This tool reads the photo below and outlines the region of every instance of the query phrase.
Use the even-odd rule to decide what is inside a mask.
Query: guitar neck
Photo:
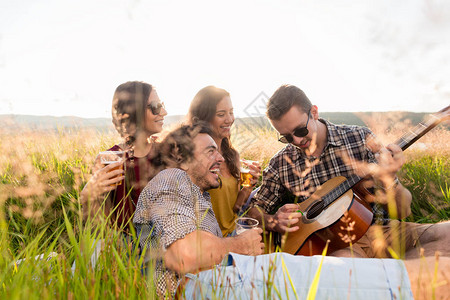
[[[437,117],[433,115],[431,115],[432,117],[426,122],[421,123],[413,128],[412,130],[401,137],[395,142],[403,151],[405,150],[420,138],[439,124],[441,120]]]

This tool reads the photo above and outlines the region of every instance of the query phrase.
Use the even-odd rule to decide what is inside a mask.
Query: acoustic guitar
[[[298,204],[303,215],[296,225],[301,229],[285,235],[281,238],[275,236],[275,245],[280,246],[282,251],[297,255],[320,255],[326,244],[326,240],[330,240],[328,253],[344,248],[357,241],[364,235],[372,223],[373,215],[372,209],[365,199],[374,196],[362,185],[363,177],[353,175],[348,178],[340,177],[333,178],[322,185],[306,200]],[[450,105],[418,125],[395,142],[403,151],[449,116]],[[268,247],[273,250],[273,245]]]

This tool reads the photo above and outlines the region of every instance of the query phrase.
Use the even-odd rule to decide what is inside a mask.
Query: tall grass
[[[1,251],[0,268],[0,299],[46,299],[51,298],[66,299],[121,298],[125,299],[148,298],[157,298],[150,282],[151,277],[141,276],[141,261],[136,250],[124,241],[122,234],[102,222],[93,231],[89,223],[82,222],[78,198],[79,193],[90,175],[93,161],[99,151],[110,146],[118,137],[113,134],[99,134],[94,131],[84,132],[30,132],[16,134],[2,133],[0,148],[0,202],[1,212],[0,216],[1,236],[0,247]],[[102,241],[102,252],[94,268],[90,261],[94,250],[95,241]]]
[[[146,298],[156,298],[151,276],[142,276],[141,258],[119,231],[112,229],[103,222],[93,230],[89,223],[82,223],[78,198],[80,191],[91,175],[91,167],[98,152],[108,148],[120,140],[115,133],[98,133],[94,131],[60,131],[53,132],[34,131],[13,133],[0,132],[0,253],[0,299],[84,298],[121,298],[125,299]],[[423,145],[406,153],[408,160],[401,173],[401,181],[412,191],[414,198],[412,220],[422,222],[435,222],[449,218],[450,210],[449,160],[450,152],[445,142],[449,140],[449,131],[437,130],[422,141]],[[235,139],[234,144],[244,158],[261,161],[263,166],[267,165],[270,157],[284,146],[277,142],[276,133],[269,129],[253,128],[239,131],[240,140]],[[90,262],[95,242],[102,240],[102,251],[95,267]],[[41,259],[33,259],[39,255],[43,255]],[[252,139],[252,143],[244,142]]]
[[[100,298],[113,299],[155,299],[156,295],[151,281],[153,276],[142,276],[141,266],[143,257],[139,257],[137,249],[124,241],[122,234],[109,228],[109,226],[102,225],[94,232],[79,224],[73,226],[67,214],[63,213],[63,224],[52,235],[44,230],[25,240],[24,246],[15,253],[11,251],[3,251],[3,257],[0,263],[0,281],[2,285],[0,289],[0,299],[47,299],[51,298],[64,299],[96,299]],[[94,267],[91,261],[97,241],[102,249]],[[2,250],[7,249],[8,234],[3,234],[1,246]],[[66,232],[66,238],[61,237],[61,232]],[[40,259],[34,258],[40,255]]]
[[[450,163],[449,156],[435,156],[425,153],[421,156],[416,156],[408,161],[402,171],[402,180],[405,186],[411,191],[414,200],[411,206],[412,212],[410,220],[417,222],[437,222],[441,220],[446,220],[450,219],[450,192],[449,188],[450,168]]]

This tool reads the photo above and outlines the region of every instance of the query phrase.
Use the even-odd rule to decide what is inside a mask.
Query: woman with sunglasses
[[[214,134],[213,138],[217,145],[219,151],[225,160],[220,167],[220,174],[221,186],[220,188],[209,191],[214,212],[224,236],[234,235],[235,223],[238,212],[251,194],[253,188],[261,174],[261,169],[259,164],[254,162],[248,166],[253,177],[251,180],[251,186],[240,188],[240,161],[239,154],[233,147],[230,140],[231,134],[231,127],[235,121],[230,95],[226,90],[212,86],[207,86],[199,91],[195,96],[190,105],[188,116],[188,122],[193,123],[200,121],[205,121],[209,123],[212,129]]]
[[[134,212],[140,193],[148,182],[160,169],[155,162],[157,158],[156,144],[154,134],[161,132],[164,122],[164,118],[167,114],[163,103],[159,98],[154,87],[148,83],[136,81],[131,81],[119,85],[115,91],[112,103],[112,120],[116,129],[123,139],[123,143],[111,147],[108,151],[125,151],[125,161],[117,162],[106,166],[102,165],[97,157],[92,176],[84,188],[80,195],[84,216],[96,217],[96,214],[102,207],[106,217],[112,214],[113,225],[126,231]]]

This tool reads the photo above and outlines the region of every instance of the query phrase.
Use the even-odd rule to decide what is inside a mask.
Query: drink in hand
[[[241,168],[240,172],[240,176],[241,184],[243,187],[249,187],[253,184],[251,184],[251,179],[254,177],[250,174],[250,170],[248,169]]]
[[[254,162],[250,160],[241,160],[240,177],[241,185],[244,187],[248,187],[252,186],[251,181],[253,177],[250,172],[248,165],[250,165]]]
[[[100,161],[102,165],[106,166],[121,161],[123,162],[125,157],[125,151],[104,151],[99,153]],[[124,169],[124,165],[123,163],[115,167],[108,172],[111,172],[115,170],[122,170]],[[122,181],[118,182],[110,186],[117,186],[122,184]],[[121,175],[117,175],[116,177],[117,177]],[[111,178],[111,179],[115,178],[115,177]]]
[[[247,230],[257,228],[259,221],[253,218],[247,217],[239,217],[239,218],[235,220],[236,226],[236,234],[238,235]]]

